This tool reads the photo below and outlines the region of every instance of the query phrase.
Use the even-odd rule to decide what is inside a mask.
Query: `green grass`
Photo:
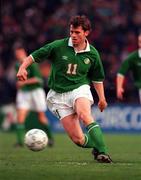
[[[15,141],[15,135],[12,133],[2,133],[1,131],[0,136],[0,180],[57,180],[137,180],[141,179],[141,135],[113,135],[107,134],[104,136],[106,141],[109,148],[110,153],[114,162],[113,164],[100,164],[93,160],[90,149],[83,149],[78,147],[73,144],[65,134],[56,134],[55,137],[56,145],[52,148],[47,148],[40,152],[32,152],[26,148],[16,149],[12,147]]]

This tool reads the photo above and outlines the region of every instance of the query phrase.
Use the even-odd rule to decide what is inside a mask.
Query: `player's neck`
[[[87,45],[87,41],[84,41],[83,43],[75,45],[74,46],[75,51],[79,52],[80,51],[85,50]]]

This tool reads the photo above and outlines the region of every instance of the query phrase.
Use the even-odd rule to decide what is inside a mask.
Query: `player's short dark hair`
[[[13,48],[14,51],[19,49],[23,49],[24,48],[24,44],[23,44],[22,40],[18,40],[14,43]]]
[[[69,24],[73,26],[75,28],[79,27],[80,25],[84,31],[88,31],[86,30],[91,31],[91,23],[89,19],[84,15],[75,15],[77,16],[73,16],[70,20],[70,23]]]

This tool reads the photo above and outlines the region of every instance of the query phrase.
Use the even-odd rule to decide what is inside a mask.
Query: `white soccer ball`
[[[48,138],[46,134],[43,130],[39,129],[32,129],[28,131],[25,135],[25,141],[24,141],[26,146],[31,150],[34,151],[40,151],[44,149],[47,145],[48,141]]]

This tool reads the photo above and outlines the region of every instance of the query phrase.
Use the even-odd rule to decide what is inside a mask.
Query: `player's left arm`
[[[93,85],[96,91],[99,98],[98,106],[101,112],[107,107],[107,102],[105,96],[103,82],[93,82]]]
[[[100,56],[97,50],[95,50],[95,54],[94,59],[95,59],[93,63],[89,72],[90,74],[90,76],[89,76],[91,80],[99,98],[98,106],[101,112],[107,107],[107,104],[104,91],[103,81],[105,77],[104,71]]]
[[[132,62],[133,58],[132,57],[133,55],[132,54],[128,56],[123,62],[120,67],[116,77],[116,94],[118,99],[123,100],[124,90],[125,89],[124,84],[126,74],[129,70],[131,66],[132,68]]]

